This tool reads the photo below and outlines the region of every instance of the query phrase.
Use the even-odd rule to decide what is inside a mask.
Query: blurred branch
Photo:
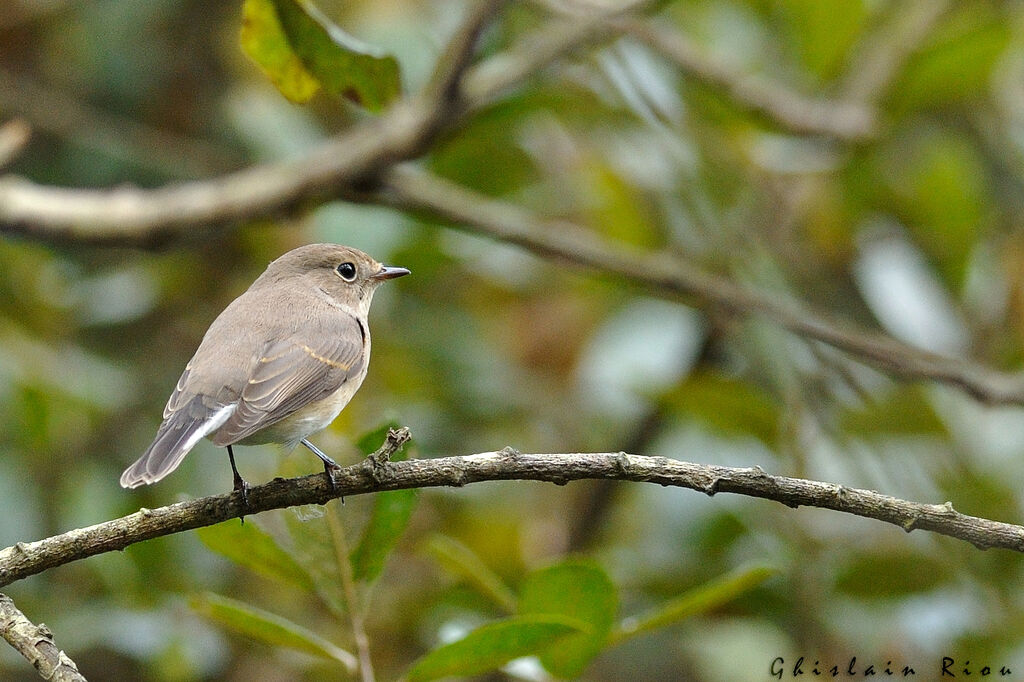
[[[908,58],[917,50],[952,3],[947,0],[920,0],[916,2],[895,4],[894,15],[878,29],[868,34],[861,47],[853,51],[858,57],[849,66],[838,96],[833,99],[809,96],[799,92],[784,83],[741,71],[706,54],[683,33],[660,26],[650,20],[641,20],[631,17],[612,19],[610,25],[646,44],[673,62],[691,77],[708,85],[723,90],[739,104],[767,116],[780,126],[799,134],[823,135],[847,142],[859,142],[874,137],[878,131],[878,103],[899,75]]]
[[[620,32],[609,22],[618,17],[640,11],[651,4],[651,0],[630,0],[607,12],[589,12],[587,16],[554,20],[526,36],[516,45],[506,52],[492,57],[467,72],[462,88],[468,109],[473,110],[486,106],[506,91],[526,80],[550,64],[570,54],[581,46],[610,38]]]
[[[205,181],[174,184],[151,190],[128,187],[101,190],[48,187],[15,176],[0,177],[0,231],[23,232],[46,240],[151,245],[171,236],[206,231],[212,226],[275,215],[311,202],[343,197],[384,202],[445,217],[467,229],[518,245],[541,255],[616,274],[648,286],[665,296],[689,298],[739,315],[761,314],[796,334],[832,345],[892,374],[909,379],[927,379],[957,386],[985,403],[1024,403],[1024,378],[997,372],[970,362],[927,353],[882,335],[846,327],[771,295],[747,289],[668,253],[644,254],[600,242],[579,227],[547,224],[514,205],[490,200],[430,176],[392,167],[401,161],[421,157],[435,140],[468,112],[482,106],[583,43],[613,35],[612,22],[647,3],[633,2],[613,13],[553,22],[508,51],[470,68],[470,56],[480,31],[497,7],[497,2],[476,5],[438,62],[432,84],[423,94],[403,99],[382,116],[335,137],[302,159],[252,167]],[[926,20],[910,22],[916,36],[923,35]],[[893,56],[887,60],[889,74],[900,60]],[[367,191],[379,182],[388,188],[386,192]]]
[[[335,559],[341,579],[350,624],[358,655],[358,669],[361,682],[375,682],[375,675],[369,645],[370,640],[365,627],[365,606],[359,597],[350,558],[350,551],[344,525],[338,517],[339,511],[336,505],[333,509],[325,509],[325,517],[335,550]]]
[[[846,141],[857,141],[875,135],[876,114],[873,108],[854,100],[835,100],[807,96],[782,83],[749,73],[745,73],[707,55],[684,34],[661,27],[651,21],[626,18],[612,21],[615,27],[655,49],[682,69],[691,77],[712,87],[722,89],[739,104],[765,115],[786,129],[799,134],[823,135]]]
[[[861,46],[853,51],[859,57],[850,64],[842,91],[845,99],[860,102],[865,106],[874,107],[897,78],[908,58],[919,48],[942,16],[954,4],[949,0],[917,0],[913,2],[894,3],[894,16],[879,29],[869,33]]]
[[[76,665],[54,642],[52,632],[43,624],[36,626],[19,610],[7,595],[0,594],[0,636],[5,640],[34,666],[42,678],[54,682],[86,682],[86,678],[79,672]]]
[[[30,543],[22,543],[0,550],[0,586],[83,558],[125,548],[139,542],[274,509],[307,504],[324,504],[331,499],[390,490],[435,487],[457,487],[485,481],[530,480],[563,485],[573,480],[602,479],[643,482],[695,490],[711,496],[723,491],[776,501],[791,507],[810,506],[835,510],[896,525],[906,531],[922,529],[967,541],[982,549],[995,547],[1024,552],[1024,527],[960,514],[948,502],[942,505],[914,503],[866,490],[847,488],[837,484],[770,475],[759,468],[735,468],[623,453],[522,454],[511,448],[470,455],[391,462],[388,458],[411,438],[407,428],[390,431],[379,451],[361,462],[335,472],[333,490],[322,473],[290,479],[276,479],[250,489],[248,508],[237,493],[206,497],[151,510],[144,509],[127,516]]]
[[[402,101],[382,117],[329,140],[311,154],[300,159],[252,167],[204,181],[173,184],[150,190],[127,186],[103,190],[65,188],[41,185],[17,176],[0,177],[0,230],[22,233],[52,241],[72,241],[82,243],[152,245],[174,235],[187,234],[192,230],[207,231],[210,226],[243,221],[282,213],[307,200],[331,198],[342,187],[359,183],[384,165],[419,155],[427,133],[435,127],[435,109],[418,99]]]
[[[332,199],[353,187],[365,184],[378,172],[398,162],[421,156],[443,131],[451,128],[469,111],[483,107],[511,87],[583,43],[607,34],[604,14],[586,21],[555,21],[508,52],[468,69],[468,50],[498,3],[488,2],[478,4],[440,59],[432,84],[424,93],[401,100],[384,115],[332,138],[304,158],[255,166],[203,181],[176,183],[153,189],[125,186],[108,189],[73,189],[41,185],[17,176],[0,177],[0,231],[21,233],[48,241],[153,246],[170,237],[208,231],[212,227],[285,213],[303,204]],[[625,8],[640,7],[645,3],[632,2]]]
[[[504,3],[504,0],[488,0],[476,4],[455,33],[437,62],[431,79],[425,90],[438,106],[457,102],[462,94],[460,90],[465,75],[470,66],[476,45],[483,29]]]
[[[884,335],[843,325],[779,297],[778,293],[750,290],[703,269],[680,256],[665,252],[643,253],[624,244],[603,242],[578,225],[542,220],[518,206],[485,197],[443,179],[405,166],[392,170],[383,180],[384,191],[352,199],[385,203],[406,210],[424,212],[452,222],[459,228],[523,247],[542,256],[617,275],[651,288],[656,294],[721,309],[732,314],[764,316],[797,335],[822,342],[852,354],[864,362],[902,378],[927,380],[954,385],[982,402],[992,404],[1024,404],[1024,376],[999,372],[972,362],[926,352]]]

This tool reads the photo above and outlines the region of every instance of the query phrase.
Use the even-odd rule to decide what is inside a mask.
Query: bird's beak
[[[410,270],[402,267],[390,266],[383,266],[378,272],[371,276],[372,279],[381,280],[386,280],[404,276],[410,274]]]

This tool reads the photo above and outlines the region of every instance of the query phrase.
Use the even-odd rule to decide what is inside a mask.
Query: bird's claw
[[[341,467],[333,462],[324,462],[324,470],[329,489],[333,493],[337,491],[337,483],[335,479],[335,474],[341,471]]]

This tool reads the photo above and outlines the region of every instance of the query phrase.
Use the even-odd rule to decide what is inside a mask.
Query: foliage
[[[229,229],[212,228],[146,249],[0,235],[0,547],[88,525],[135,510],[230,489],[225,453],[202,442],[174,475],[150,489],[123,491],[116,479],[151,439],[166,397],[210,321],[282,251],[315,240],[351,244],[414,273],[378,293],[372,313],[373,357],[365,385],[316,444],[341,462],[353,462],[380,445],[379,425],[406,424],[417,439],[408,456],[467,454],[510,446],[529,452],[630,451],[820,479],[1020,523],[1024,469],[1021,408],[981,406],[952,386],[894,380],[843,353],[783,331],[767,317],[738,318],[695,297],[692,308],[621,279],[586,273],[462,231],[430,216],[337,201]],[[498,674],[516,678],[763,680],[773,658],[908,663],[926,670],[936,653],[1019,668],[1024,629],[1020,557],[828,512],[640,484],[547,486],[510,482],[419,492],[401,491],[276,513],[133,546],[16,583],[8,591],[25,613],[47,624],[85,673],[111,679],[169,681],[248,679],[256,669],[276,679],[333,680],[353,669],[362,620],[378,679]],[[613,35],[554,61],[457,125],[423,156],[420,167],[547,219],[570,221],[618,248],[672,252],[745,288],[809,306],[839,321],[1013,373],[1022,367],[1024,246],[1020,198],[1024,184],[1024,9],[1014,3],[815,0],[656,2],[645,16],[726,71],[755,77],[789,105],[854,101],[875,113],[875,127],[856,139],[799,129],[750,100],[751,80],[732,88],[682,65],[641,37]],[[141,0],[129,3],[0,3],[0,122],[22,115],[34,129],[33,141],[1,170],[65,187],[195,181],[270,159],[296,158],[422,87],[465,8],[460,3]],[[481,38],[478,61],[526,44],[560,16],[544,3],[507,3]],[[310,454],[255,447],[238,450],[241,473],[253,482],[318,470]],[[33,680],[27,665],[0,646],[0,678]]]

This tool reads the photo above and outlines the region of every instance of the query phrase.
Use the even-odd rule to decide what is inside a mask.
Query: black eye
[[[336,270],[345,282],[352,282],[356,277],[356,268],[354,264],[350,262],[346,262],[337,266]]]

